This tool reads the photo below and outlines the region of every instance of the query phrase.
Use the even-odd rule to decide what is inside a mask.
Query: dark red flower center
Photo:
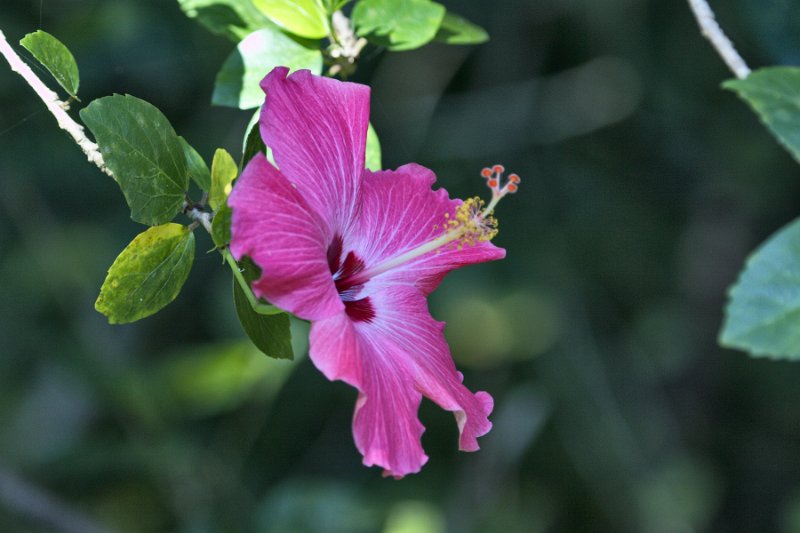
[[[371,322],[376,314],[369,297],[355,299],[363,285],[355,276],[365,268],[364,262],[352,251],[348,252],[342,262],[343,248],[343,241],[340,235],[336,235],[327,250],[327,261],[337,290],[341,299],[345,306],[345,311],[351,319],[357,322],[363,321]]]

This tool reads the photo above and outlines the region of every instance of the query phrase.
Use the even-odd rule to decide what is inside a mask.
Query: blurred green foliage
[[[452,417],[424,402],[421,414],[430,461],[421,473],[396,483],[363,466],[349,434],[355,392],[344,384],[327,382],[304,357],[305,324],[294,324],[295,362],[269,360],[243,338],[230,298],[230,277],[217,254],[199,255],[181,296],[158,315],[132,325],[111,326],[92,308],[106,268],[141,228],[129,220],[118,185],[89,164],[16,74],[0,70],[0,531],[57,531],[88,524],[111,531],[498,531],[800,531],[799,366],[755,360],[716,346],[725,293],[750,249],[796,216],[800,190],[796,165],[733,94],[719,89],[728,72],[701,37],[685,4],[652,0],[469,0],[443,3],[488,30],[492,40],[476,48],[432,44],[413,52],[390,54],[368,47],[354,79],[372,85],[372,122],[381,139],[386,169],[412,160],[431,167],[452,194],[464,197],[478,192],[480,168],[499,161],[523,177],[523,190],[501,208],[499,244],[510,251],[506,260],[453,273],[430,299],[433,316],[446,321],[455,359],[472,390],[489,390],[495,397],[494,427],[477,454],[458,453]],[[188,20],[176,2],[161,0],[4,0],[0,25],[12,43],[40,27],[68,45],[81,69],[81,98],[86,102],[115,92],[132,94],[157,106],[208,162],[218,145],[237,155],[251,112],[209,106],[215,74],[235,45]],[[784,0],[735,0],[718,6],[718,17],[753,67],[790,62],[800,57],[800,5]],[[244,22],[217,18],[219,33],[244,36]],[[208,236],[198,234],[198,250],[214,248]]]

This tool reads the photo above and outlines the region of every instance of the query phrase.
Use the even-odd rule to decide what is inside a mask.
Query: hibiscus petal
[[[431,170],[416,164],[407,164],[394,171],[366,172],[362,187],[361,209],[354,228],[350,245],[354,247],[369,269],[441,235],[446,231],[447,215],[452,218],[462,201],[458,199],[450,199],[446,189],[431,189],[437,178]],[[465,265],[499,259],[505,257],[505,250],[487,242],[461,246],[454,242],[393,269],[381,276],[398,282],[414,284],[427,294],[433,291],[447,272]]]
[[[276,162],[282,173],[297,189],[313,209],[323,218],[334,222],[332,228],[344,233],[357,209],[358,195],[364,167],[364,158],[369,115],[369,88],[363,85],[314,76],[307,70],[298,71],[287,77],[288,68],[278,66],[260,84],[268,96],[261,115],[261,132],[267,146],[271,147]]]
[[[428,459],[422,448],[420,438],[425,429],[416,417],[422,394],[415,389],[413,380],[414,372],[407,355],[385,339],[373,338],[359,329],[344,312],[333,317],[312,323],[309,352],[312,361],[331,380],[343,380],[359,390],[353,421],[354,440],[366,466],[378,465],[384,468],[384,474],[399,478],[405,475],[418,472]]]
[[[376,315],[369,321],[354,321],[344,313],[312,324],[310,335],[310,356],[315,365],[331,380],[342,380],[359,390],[353,429],[357,447],[364,457],[364,464],[382,466],[388,475],[398,477],[418,471],[428,460],[419,441],[424,429],[416,416],[422,393],[445,409],[454,412],[460,433],[459,448],[465,451],[478,450],[477,438],[492,429],[488,418],[493,406],[492,398],[485,392],[472,393],[462,383],[462,375],[456,370],[442,332],[443,323],[435,321],[428,312],[425,296],[417,289],[410,286],[383,285],[371,281],[362,296],[367,293]]]
[[[249,163],[238,180],[228,200],[233,211],[231,226],[231,252],[237,260],[248,255],[262,270],[262,276],[252,284],[254,294],[305,319],[314,320],[340,313],[344,307],[333,282],[327,259],[327,249],[330,239],[330,229],[308,205],[301,195],[266,159],[263,154],[258,154]]]
[[[493,408],[493,399],[488,393],[481,391],[474,394],[462,384],[463,375],[457,371],[443,333],[445,323],[434,320],[428,311],[426,298],[418,289],[408,286],[383,285],[375,283],[365,291],[375,308],[375,319],[369,324],[356,324],[363,331],[367,331],[371,338],[381,338],[389,341],[406,355],[413,363],[416,369],[414,380],[417,389],[444,409],[454,413],[459,429],[459,449],[463,451],[475,451],[479,449],[477,438],[489,432],[492,426],[488,418]]]

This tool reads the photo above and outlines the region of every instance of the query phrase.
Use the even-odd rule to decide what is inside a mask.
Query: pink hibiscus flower
[[[424,167],[411,163],[392,171],[372,172],[364,168],[370,92],[367,86],[314,76],[301,70],[287,77],[288,68],[275,68],[260,84],[268,96],[260,118],[261,136],[272,150],[279,171],[261,153],[251,160],[236,183],[228,203],[233,208],[231,251],[237,260],[247,255],[262,269],[262,276],[251,285],[255,294],[311,323],[309,357],[328,379],[344,381],[359,390],[353,423],[354,440],[366,466],[381,465],[385,475],[399,477],[419,471],[428,459],[420,444],[424,428],[416,415],[423,395],[454,413],[460,434],[459,447],[466,452],[479,449],[477,438],[489,432],[493,400],[487,392],[471,393],[462,383],[463,376],[456,370],[443,334],[444,323],[434,320],[428,312],[426,297],[449,271],[464,265],[503,258],[506,252],[488,242],[497,233],[491,211],[499,197],[516,189],[516,175],[502,190],[499,185],[501,167],[483,170],[495,195],[488,209],[476,198],[465,201],[450,198],[444,189],[431,190],[436,176]]]

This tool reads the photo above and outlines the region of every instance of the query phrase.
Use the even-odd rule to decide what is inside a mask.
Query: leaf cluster
[[[214,33],[228,38],[238,44],[223,64],[216,77],[212,101],[216,105],[247,109],[259,106],[263,100],[263,93],[257,83],[275,66],[289,66],[292,70],[307,69],[316,74],[321,74],[325,64],[333,65],[341,55],[342,39],[333,20],[335,14],[348,4],[350,0],[178,0],[184,12]],[[423,46],[434,40],[455,45],[479,44],[489,39],[486,31],[435,2],[428,0],[357,0],[352,7],[351,21],[356,37],[392,51],[405,51]],[[348,58],[356,62],[358,56]]]
[[[231,210],[226,201],[233,183],[249,160],[260,151],[271,157],[259,134],[257,109],[244,136],[242,156],[238,163],[225,149],[216,150],[210,165],[190,143],[177,133],[163,113],[149,103],[133,96],[116,94],[94,100],[80,111],[80,118],[93,135],[106,164],[122,192],[134,221],[147,226],[119,255],[109,269],[94,307],[114,324],[130,323],[155,314],[178,296],[191,271],[195,253],[194,229],[202,226],[209,232],[217,250],[232,270],[234,307],[243,329],[259,350],[274,358],[293,358],[288,315],[254,296],[249,284],[259,276],[258,269],[247,260],[237,263],[229,253]],[[181,10],[213,33],[238,43],[216,75],[211,104],[242,109],[260,108],[265,98],[258,82],[276,66],[287,66],[292,70],[307,69],[318,75],[338,56],[354,63],[366,41],[393,51],[411,50],[436,40],[451,44],[476,44],[489,38],[482,29],[429,0],[357,0],[352,7],[352,21],[341,13],[350,0],[177,0]],[[72,100],[78,100],[79,70],[73,55],[60,40],[40,30],[26,36],[20,43],[47,69]],[[381,169],[380,139],[370,124],[367,137],[366,168]],[[337,16],[351,27],[346,36],[333,20]],[[345,53],[343,39],[358,40]],[[178,215],[185,215],[189,222],[173,222]],[[330,68],[328,75],[346,72]]]

